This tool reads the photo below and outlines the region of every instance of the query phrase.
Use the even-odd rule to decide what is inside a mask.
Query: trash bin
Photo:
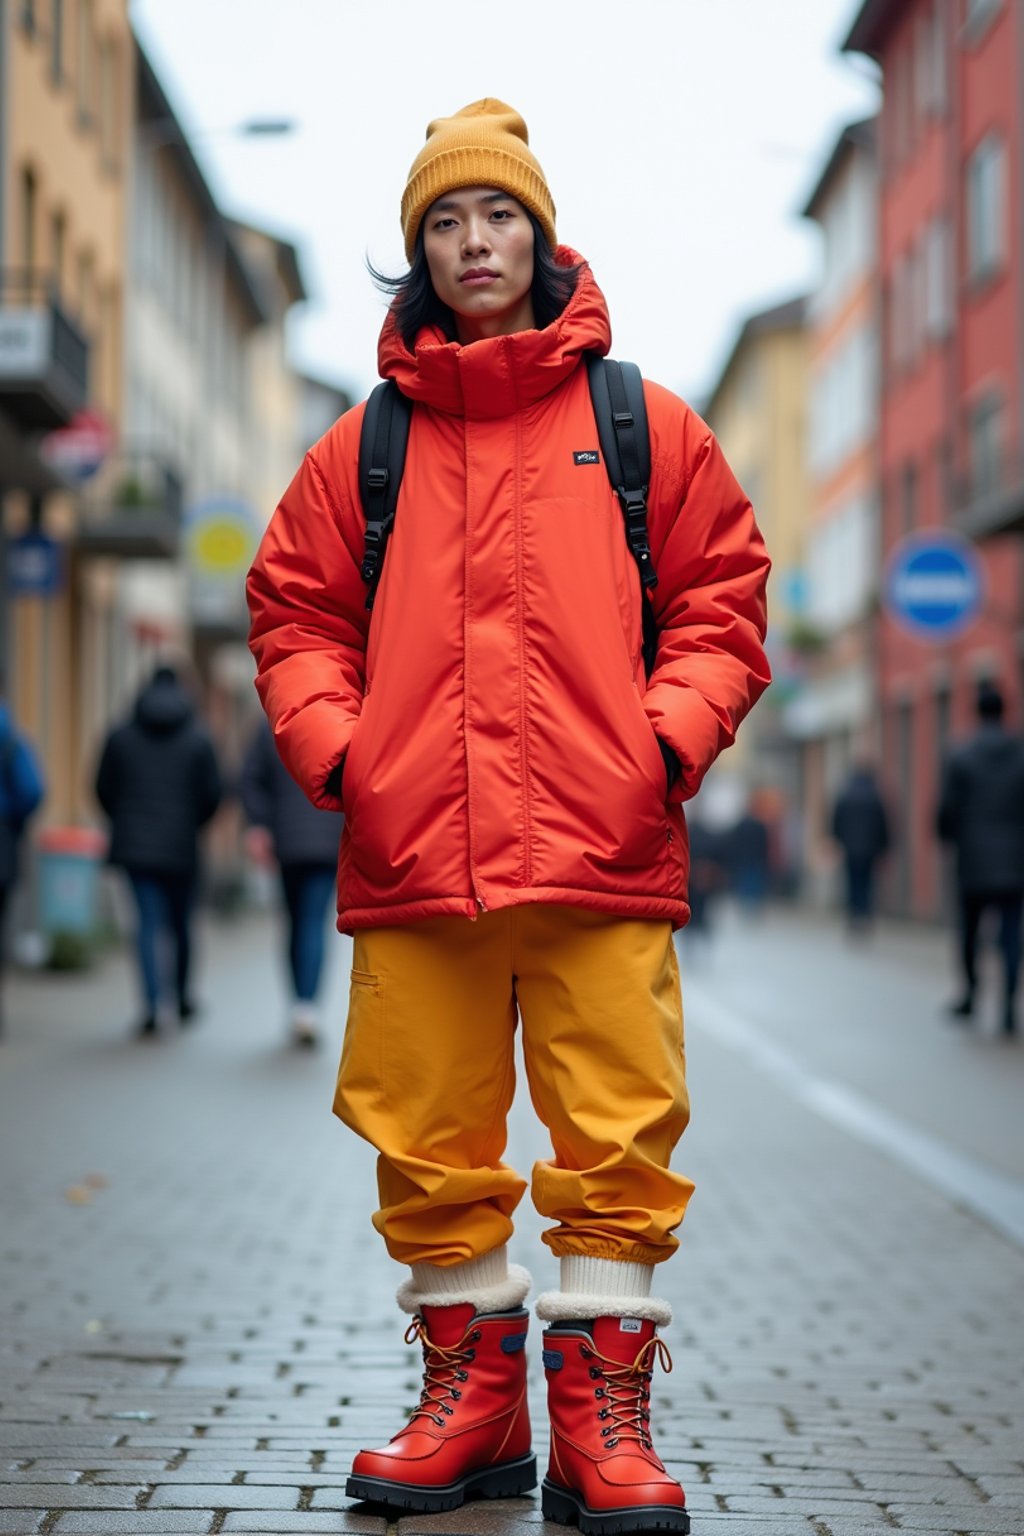
[[[38,862],[40,928],[49,941],[52,959],[64,946],[81,954],[80,964],[85,961],[97,928],[97,897],[99,873],[106,848],[106,838],[93,828],[57,827],[42,828],[36,839]]]

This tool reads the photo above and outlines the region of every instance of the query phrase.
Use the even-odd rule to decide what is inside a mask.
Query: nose
[[[485,220],[474,214],[470,216],[464,227],[462,245],[463,253],[468,256],[482,254],[490,249],[488,225]]]

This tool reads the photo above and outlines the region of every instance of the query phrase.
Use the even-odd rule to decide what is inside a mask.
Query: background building
[[[775,682],[716,773],[739,777],[749,788],[753,783],[778,790],[791,810],[800,797],[800,763],[797,745],[786,733],[783,707],[803,678],[802,636],[805,623],[805,563],[809,505],[807,458],[808,343],[805,298],[798,298],[747,318],[707,403],[705,415],[753,506],[774,563],[769,589],[769,652]]]
[[[882,388],[879,440],[882,558],[889,558],[902,540],[948,528],[975,538],[986,592],[981,614],[962,633],[937,640],[920,639],[887,610],[879,622],[878,682],[883,756],[899,832],[889,899],[895,910],[930,919],[944,910],[942,864],[933,826],[940,763],[951,738],[971,727],[975,685],[981,677],[999,678],[1007,695],[1011,720],[1019,722],[1024,638],[1020,530],[1024,525],[1021,370],[1022,342],[1021,141],[1024,100],[1024,9],[1007,0],[870,0],[860,9],[844,46],[876,58],[884,75],[884,103],[879,122],[879,252],[883,309]]]
[[[801,685],[784,710],[786,731],[801,742],[804,870],[809,894],[831,895],[834,858],[828,833],[831,803],[855,756],[878,753],[881,745],[875,726],[875,620],[878,585],[878,462],[879,324],[877,218],[878,195],[874,121],[852,124],[842,132],[803,212],[819,226],[823,237],[822,283],[808,305],[809,387],[808,465],[810,481],[802,632],[805,672]]]
[[[124,274],[128,155],[134,91],[126,0],[39,0],[0,7],[0,249],[0,327],[9,345],[0,346],[0,411],[3,415],[0,485],[7,552],[5,643],[17,662],[9,682],[17,714],[40,745],[50,773],[49,814],[64,818],[81,816],[88,802],[82,767],[95,716],[107,699],[107,653],[97,640],[105,630],[108,592],[90,576],[83,540],[81,481],[108,442],[117,438],[123,405]],[[44,434],[72,426],[70,437],[41,443]],[[50,471],[37,469],[41,448],[50,450]]]

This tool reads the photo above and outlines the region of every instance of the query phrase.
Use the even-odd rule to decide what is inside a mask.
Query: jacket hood
[[[542,330],[532,329],[477,341],[466,346],[448,341],[436,327],[423,328],[410,352],[397,330],[393,312],[389,312],[382,330],[378,351],[379,372],[384,379],[394,379],[405,396],[450,414],[480,420],[501,418],[551,393],[576,367],[586,351],[607,355],[612,341],[606,301],[588,266],[572,249],[560,245],[555,256],[560,266],[581,265],[577,288],[559,317]]]
[[[192,719],[194,712],[194,706],[187,692],[176,679],[158,679],[149,683],[140,694],[135,707],[134,718],[141,728],[152,734],[165,734],[173,732]]]

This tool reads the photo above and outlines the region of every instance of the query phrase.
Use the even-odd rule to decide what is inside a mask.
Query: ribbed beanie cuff
[[[402,199],[401,219],[407,257],[412,262],[421,221],[431,204],[446,192],[470,186],[496,187],[512,195],[537,217],[552,251],[556,250],[555,206],[540,165],[528,145],[528,132],[525,122],[513,108],[494,98],[483,98],[450,117],[436,119],[428,126],[426,143],[414,161]]]

